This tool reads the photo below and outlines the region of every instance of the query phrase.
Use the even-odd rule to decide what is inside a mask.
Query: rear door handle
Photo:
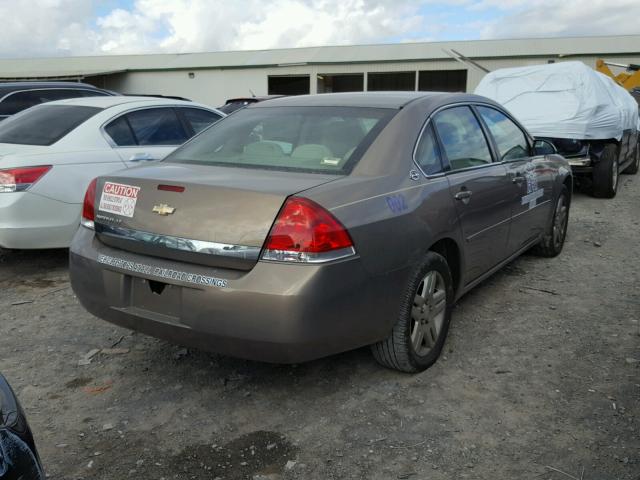
[[[512,182],[515,184],[520,185],[526,180],[524,176],[517,174],[512,178]]]
[[[472,191],[468,190],[462,190],[457,193],[454,195],[454,199],[462,201],[466,203],[470,198],[472,194]]]
[[[136,153],[132,155],[129,159],[129,161],[133,162],[146,161],[150,161],[154,160],[154,157],[149,153],[143,152],[141,153]]]

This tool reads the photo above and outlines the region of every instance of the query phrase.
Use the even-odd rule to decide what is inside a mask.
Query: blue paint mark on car
[[[390,210],[394,213],[400,213],[408,209],[404,195],[400,194],[388,196],[386,198],[386,202]]]

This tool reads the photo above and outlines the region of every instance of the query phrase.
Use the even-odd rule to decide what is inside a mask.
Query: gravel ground
[[[640,267],[640,177],[622,176],[620,192],[615,200],[601,200],[575,194],[565,252],[554,260],[524,255],[459,301],[442,358],[433,368],[419,375],[400,374],[377,366],[366,348],[297,366],[277,366],[243,361],[189,350],[118,328],[92,317],[81,308],[68,285],[66,251],[6,253],[0,260],[0,369],[15,387],[29,418],[50,479],[329,479],[336,478],[379,479],[640,479],[640,298],[637,287]],[[102,351],[88,358],[94,348]]]

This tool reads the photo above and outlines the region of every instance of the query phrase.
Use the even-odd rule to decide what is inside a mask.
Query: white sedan
[[[218,110],[187,101],[142,97],[112,96],[73,99],[51,102],[30,108],[0,123],[0,248],[13,249],[67,248],[79,224],[84,194],[92,178],[150,161],[162,159],[187,140],[226,115]]]

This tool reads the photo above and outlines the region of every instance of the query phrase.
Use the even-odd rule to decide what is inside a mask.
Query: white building
[[[85,81],[101,87],[129,94],[159,94],[180,96],[215,106],[223,104],[227,98],[252,95],[317,93],[344,91],[381,90],[417,90],[472,91],[483,76],[482,70],[454,60],[446,51],[455,51],[471,59],[488,70],[509,67],[579,59],[593,68],[598,57],[621,64],[640,64],[640,35],[616,36],[443,42],[345,46],[181,54],[124,55],[35,59],[0,59],[0,81],[29,80],[66,80]]]

